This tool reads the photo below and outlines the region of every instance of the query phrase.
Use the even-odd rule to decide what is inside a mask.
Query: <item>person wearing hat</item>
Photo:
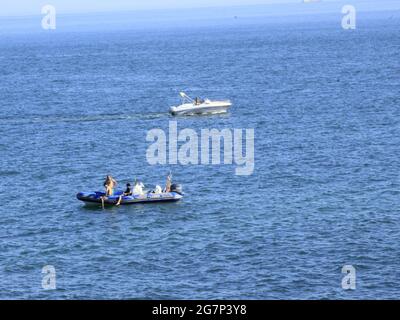
[[[132,191],[130,183],[127,183],[126,185],[126,189],[123,194],[119,196],[119,199],[117,203],[116,202],[116,206],[119,206],[122,200],[122,197],[125,196],[131,196],[133,194]]]

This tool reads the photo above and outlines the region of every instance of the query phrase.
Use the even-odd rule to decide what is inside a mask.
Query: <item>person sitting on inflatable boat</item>
[[[161,194],[163,191],[161,186],[157,185],[156,185],[154,190],[152,191],[151,192],[151,193],[156,194]]]
[[[172,175],[170,172],[167,178],[166,186],[163,192],[167,193],[171,191],[171,186],[172,184],[171,179],[172,181]]]
[[[104,184],[103,184],[106,190],[105,195],[106,197],[111,196],[112,196],[114,192],[114,188],[117,186],[117,182],[111,175],[107,175],[106,179],[105,180]]]
[[[117,201],[116,206],[119,206],[121,203],[123,195],[124,196],[129,196],[133,195],[133,194],[130,183],[127,183],[126,185],[126,189],[123,193],[123,194],[119,196],[118,203]]]
[[[135,179],[135,184],[133,190],[133,194],[136,195],[142,195],[144,194],[143,187],[144,189],[144,184],[141,182]]]

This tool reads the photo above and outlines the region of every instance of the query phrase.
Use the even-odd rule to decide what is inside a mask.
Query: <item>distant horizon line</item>
[[[337,5],[342,2],[346,4],[346,0],[320,1],[305,3],[301,0],[297,2],[270,3],[251,4],[231,5],[193,6],[195,7],[181,7],[169,8],[165,7],[161,8],[147,8],[125,9],[90,11],[71,11],[57,12],[58,16],[82,15],[114,14],[144,13],[153,13],[172,12],[214,9],[225,9],[266,7],[307,6],[310,8],[317,6],[333,5]],[[37,13],[11,14],[0,14],[0,18],[21,18],[42,16],[42,15],[39,9]],[[400,7],[395,9],[385,9],[363,10],[372,12],[377,11],[388,11],[393,10],[395,11],[400,10]],[[371,3],[369,0],[359,0],[359,3]],[[394,2],[390,0],[387,2]]]

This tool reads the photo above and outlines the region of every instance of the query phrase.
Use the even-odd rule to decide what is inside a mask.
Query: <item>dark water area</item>
[[[383,18],[360,18],[356,30],[343,30],[336,18],[283,23],[259,20],[249,23],[233,23],[145,30],[107,31],[0,34],[0,190],[3,198],[0,219],[0,298],[35,299],[145,299],[355,299],[398,298],[400,283],[399,261],[400,251],[399,211],[400,97],[400,24],[398,18],[389,15]],[[170,120],[177,120],[179,129],[190,128],[198,132],[204,128],[255,128],[255,170],[251,176],[235,176],[235,165],[148,165],[146,133],[155,127],[167,130]],[[77,192],[101,189],[105,174],[111,173],[121,185],[138,177],[147,185],[163,184],[170,169],[175,180],[183,185],[186,197],[178,203],[138,205],[105,209],[85,206],[75,198]],[[228,115],[173,118],[168,112],[169,106],[179,103],[178,91],[213,98],[230,98],[234,104]],[[343,291],[341,269],[347,263],[357,269],[357,290]],[[57,270],[57,290],[42,290],[42,268],[52,264]]]

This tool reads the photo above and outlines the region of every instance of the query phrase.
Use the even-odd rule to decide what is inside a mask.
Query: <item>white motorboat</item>
[[[169,109],[172,115],[183,115],[206,114],[210,114],[226,113],[231,105],[232,105],[231,101],[227,100],[213,101],[208,99],[204,99],[197,98],[193,99],[188,96],[184,93],[180,91],[180,96],[182,97],[182,101],[181,105],[177,106],[173,106]]]

